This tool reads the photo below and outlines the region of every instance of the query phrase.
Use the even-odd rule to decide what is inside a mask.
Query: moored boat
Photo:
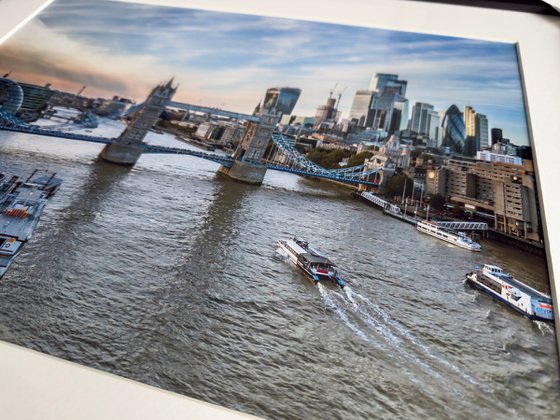
[[[462,248],[474,251],[481,251],[481,246],[463,232],[454,233],[440,226],[434,222],[423,220],[417,222],[416,226],[418,231],[429,235],[452,244]]]
[[[482,291],[490,295],[511,308],[525,316],[532,319],[554,322],[553,309],[552,301],[551,297],[529,286],[514,278],[499,267],[495,265],[485,264],[482,268],[466,274],[467,282]]]
[[[316,284],[320,281],[328,280],[333,282],[342,288],[345,286],[345,281],[339,275],[336,269],[336,265],[318,251],[310,246],[307,241],[296,237],[286,240],[277,240],[278,247],[284,251],[290,262],[303,271],[305,275],[309,278]]]

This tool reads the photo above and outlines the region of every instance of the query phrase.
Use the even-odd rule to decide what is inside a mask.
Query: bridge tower
[[[143,140],[148,132],[156,122],[164,109],[177,90],[177,86],[173,86],[173,78],[165,84],[161,84],[155,87],[123,133],[111,144],[107,145],[101,152],[99,156],[106,161],[117,164],[129,166],[133,166],[143,153]]]
[[[219,168],[218,173],[222,174],[235,180],[245,183],[257,185],[261,185],[268,168],[262,162],[263,155],[271,138],[272,133],[280,119],[281,115],[275,108],[268,109],[261,106],[255,114],[260,118],[260,122],[256,122],[250,121],[241,140],[239,145],[232,156],[234,160],[230,168],[223,166]]]

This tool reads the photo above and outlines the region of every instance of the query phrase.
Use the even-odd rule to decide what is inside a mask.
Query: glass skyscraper
[[[446,112],[442,124],[442,147],[449,147],[452,152],[463,154],[465,149],[466,133],[465,125],[463,119],[463,115],[456,105],[451,105]]]
[[[370,83],[369,90],[374,91],[381,92],[385,90],[392,90],[402,96],[406,96],[407,81],[403,80],[398,80],[398,75],[393,74],[376,73],[373,77]]]
[[[23,103],[24,95],[22,88],[18,84],[12,80],[5,78],[0,78],[0,109],[1,109],[13,115],[17,113]]]
[[[356,120],[358,126],[362,128],[365,124],[368,112],[369,107],[372,99],[373,92],[368,90],[357,90],[353,100],[349,116],[350,120]]]
[[[486,115],[481,114],[477,113],[475,117],[475,127],[476,143],[477,151],[479,151],[489,147],[488,122]]]
[[[412,113],[410,121],[410,125],[409,129],[414,132],[418,134],[424,135],[428,135],[430,130],[431,115],[430,112],[434,110],[434,106],[430,104],[424,103],[416,102],[412,108]]]
[[[290,115],[292,112],[298,100],[301,93],[301,90],[297,88],[283,87],[279,88],[271,88],[267,90],[265,97],[263,106],[267,109],[275,108],[284,115]]]
[[[406,93],[407,81],[399,80],[397,74],[392,74],[376,73],[373,77],[370,84],[369,91],[373,92],[368,112],[364,126],[382,130],[389,134],[404,128],[403,120],[408,122],[408,101],[405,96]]]

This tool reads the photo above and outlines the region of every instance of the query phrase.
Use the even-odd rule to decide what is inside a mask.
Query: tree
[[[391,197],[397,195],[402,194],[406,181],[406,187],[405,196],[411,195],[413,186],[413,182],[405,173],[400,173],[392,176],[388,181],[385,187],[384,195]]]
[[[445,203],[446,203],[445,197],[440,194],[429,194],[428,197],[430,205],[432,208],[438,211],[442,211],[445,207]]]
[[[339,163],[345,158],[350,156],[351,152],[346,149],[336,149],[329,151],[320,148],[316,148],[310,152],[307,156],[311,161],[324,168],[329,169],[334,169],[339,167]]]
[[[365,160],[371,158],[373,155],[373,153],[368,151],[364,151],[362,152],[354,155],[350,157],[347,166],[350,167],[357,166],[363,164]]]

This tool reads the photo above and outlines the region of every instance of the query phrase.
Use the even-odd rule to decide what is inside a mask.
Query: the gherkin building
[[[463,119],[463,115],[456,105],[451,105],[447,110],[444,116],[442,124],[442,147],[449,147],[451,152],[462,154],[465,152],[466,136],[466,128]]]

